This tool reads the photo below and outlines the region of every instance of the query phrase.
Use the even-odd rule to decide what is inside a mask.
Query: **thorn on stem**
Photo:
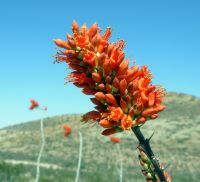
[[[138,125],[139,128],[143,126],[145,123],[140,124],[142,125]]]
[[[155,132],[155,129],[152,134],[147,140],[149,142],[153,136]]]
[[[135,150],[139,149],[140,145],[139,143],[138,145],[135,149]]]
[[[167,164],[166,167],[161,168],[163,169],[163,171],[167,169],[170,165],[171,164]]]

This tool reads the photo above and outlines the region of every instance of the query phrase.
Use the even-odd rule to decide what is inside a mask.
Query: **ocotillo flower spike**
[[[149,160],[143,171],[148,178],[146,179],[149,180],[155,176],[154,171],[158,177],[157,181],[168,182],[168,173],[162,170],[157,159],[154,159],[154,154],[150,146],[148,139],[145,139],[140,129],[143,124],[149,120],[159,118],[159,112],[163,111],[166,107],[162,104],[165,93],[165,89],[160,86],[152,85],[152,75],[147,66],[146,65],[140,66],[134,64],[133,66],[129,68],[129,60],[125,58],[124,47],[126,43],[122,40],[112,43],[107,42],[112,34],[112,30],[109,26],[102,34],[96,22],[89,29],[85,24],[79,27],[76,21],[73,21],[72,26],[72,35],[67,34],[67,40],[56,39],[54,44],[63,49],[55,54],[56,62],[65,62],[72,71],[66,78],[67,82],[71,82],[77,87],[82,88],[82,92],[87,95],[92,95],[91,101],[95,105],[94,110],[87,113],[82,117],[82,122],[96,122],[104,129],[102,134],[108,136],[123,131],[132,129],[144,150],[145,154]],[[152,166],[153,164],[154,172]]]
[[[93,95],[92,101],[95,105],[95,114],[87,113],[83,116],[83,121],[97,121],[103,128],[108,128],[101,133],[107,135],[117,132],[127,130],[134,126],[142,124],[148,120],[157,118],[159,112],[163,111],[166,107],[162,105],[162,102],[165,92],[163,88],[159,86],[152,85],[152,75],[147,66],[146,65],[141,67],[135,65],[129,68],[129,60],[125,59],[125,55],[123,49],[125,45],[124,41],[120,40],[114,43],[109,43],[108,41],[112,33],[112,29],[109,26],[102,34],[96,22],[89,28],[84,24],[83,26],[79,27],[76,21],[73,21],[72,28],[73,35],[67,34],[67,40],[56,39],[55,44],[64,50],[57,52],[56,56],[56,62],[66,62],[69,67],[72,71],[67,77],[67,82],[71,82],[78,87],[82,88],[82,92],[88,95]]]

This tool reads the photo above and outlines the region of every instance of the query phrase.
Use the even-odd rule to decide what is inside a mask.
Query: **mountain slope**
[[[80,182],[114,182],[119,181],[119,160],[120,156],[118,148],[118,144],[111,143],[108,138],[100,135],[101,129],[97,124],[82,124],[80,121],[80,115],[65,115],[49,118],[45,118],[44,122],[46,142],[45,148],[41,160],[41,182],[55,182],[74,181],[78,161],[79,143],[79,137],[78,132],[81,131],[83,135],[83,155],[80,178]],[[155,129],[155,133],[151,141],[152,148],[159,157],[164,165],[170,164],[168,170],[173,177],[173,181],[178,182],[180,181],[197,182],[200,177],[200,154],[200,141],[200,99],[186,94],[169,93],[166,99],[167,110],[162,113],[160,118],[156,120],[150,121],[141,128],[146,137],[150,136]],[[5,128],[0,130],[0,181],[10,181],[14,182],[23,181],[29,182],[34,181],[36,169],[35,164],[40,147],[40,125],[38,120]],[[116,134],[123,139],[120,145],[123,160],[124,172],[123,181],[128,182],[141,182],[145,181],[141,173],[137,158],[137,150],[135,150],[138,143],[132,131]],[[73,130],[72,134],[68,138],[63,137],[63,132],[62,125],[65,123],[71,125]]]

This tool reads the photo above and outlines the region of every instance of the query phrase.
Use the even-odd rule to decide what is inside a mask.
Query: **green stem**
[[[132,130],[136,136],[139,141],[139,145],[143,148],[145,153],[146,153],[147,156],[150,160],[154,168],[155,172],[160,180],[162,182],[167,182],[167,181],[164,176],[163,171],[164,170],[160,168],[159,160],[156,158],[153,152],[149,143],[149,139],[145,139],[141,131],[139,126],[135,126],[137,127],[133,127]]]
[[[43,123],[43,119],[42,117],[40,123],[41,137],[41,146],[38,156],[37,162],[36,177],[35,182],[38,182],[39,181],[40,173],[40,163],[42,154],[44,149],[45,143],[44,128]]]
[[[83,133],[79,132],[80,141],[79,152],[78,165],[77,169],[76,174],[75,182],[78,182],[79,178],[81,165],[82,155],[83,141],[82,134]]]
[[[116,144],[119,146],[117,146],[118,148],[120,159],[120,177],[119,175],[120,179],[119,181],[122,182],[123,180],[123,160],[121,151],[120,144]]]

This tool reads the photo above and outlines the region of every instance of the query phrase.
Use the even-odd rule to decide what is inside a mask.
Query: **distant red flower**
[[[72,131],[70,126],[66,124],[63,125],[64,132],[64,136],[66,136],[66,137],[71,134],[71,130]]]
[[[110,141],[114,143],[120,143],[121,141],[121,139],[117,137],[113,136],[110,136]]]
[[[36,100],[32,99],[30,101],[31,103],[31,107],[30,105],[29,109],[32,110],[39,107],[39,104]]]
[[[73,21],[72,28],[73,35],[67,34],[67,41],[56,39],[55,44],[64,50],[57,52],[56,56],[56,62],[65,62],[72,71],[66,78],[68,82],[72,82],[77,87],[82,88],[82,92],[87,95],[92,95],[95,97],[90,100],[95,104],[96,111],[89,112],[83,116],[82,120],[86,122],[93,120],[98,122],[105,130],[101,133],[104,135],[110,135],[114,133],[130,129],[135,126],[140,125],[150,120],[159,117],[158,113],[164,110],[166,108],[162,104],[163,98],[165,94],[165,90],[159,86],[152,85],[152,75],[147,66],[145,65],[140,67],[136,65],[129,68],[129,60],[125,59],[125,54],[123,50],[125,45],[125,41],[121,40],[114,43],[109,43],[108,41],[112,33],[110,26],[102,34],[96,22],[89,28],[84,24],[83,26],[79,27],[76,21]]]

